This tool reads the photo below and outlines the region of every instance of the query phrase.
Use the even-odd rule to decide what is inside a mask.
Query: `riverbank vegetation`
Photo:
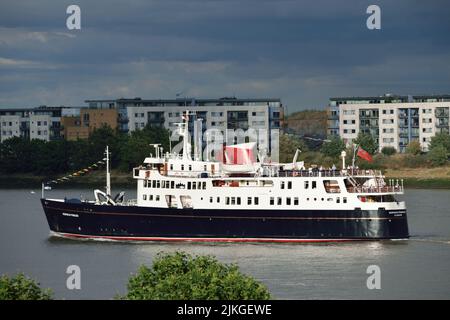
[[[166,129],[146,127],[142,130],[137,130],[128,135],[114,130],[107,126],[105,126],[94,131],[87,140],[65,141],[67,140],[53,141],[31,140],[16,137],[3,141],[0,145],[0,173],[4,175],[15,174],[23,174],[48,177],[71,173],[89,166],[104,158],[105,145],[108,145],[112,155],[111,166],[119,171],[128,172],[134,167],[142,163],[143,159],[149,155],[151,150],[149,144],[160,143],[164,149],[168,151],[169,139],[169,133]]]

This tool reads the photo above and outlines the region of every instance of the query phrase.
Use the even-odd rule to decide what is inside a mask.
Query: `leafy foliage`
[[[435,148],[435,147],[442,146],[446,149],[449,154],[450,152],[450,135],[447,133],[438,133],[433,137],[432,137],[430,142],[429,149],[431,150]]]
[[[439,145],[432,147],[428,154],[428,158],[429,158],[433,165],[438,166],[446,164],[447,160],[448,160],[449,154],[448,150],[446,149],[444,145]]]
[[[52,300],[52,294],[51,290],[47,289],[41,289],[38,283],[34,280],[27,277],[24,274],[20,273],[15,276],[11,278],[5,275],[0,277],[0,300]]]
[[[413,140],[408,144],[406,148],[406,152],[413,155],[418,155],[421,153],[422,149],[419,141],[417,140]]]
[[[208,299],[233,300],[256,299],[261,300],[270,298],[270,294],[265,286],[259,283],[252,278],[241,273],[236,265],[219,263],[213,256],[192,256],[182,252],[176,252],[172,254],[159,253],[156,258],[151,268],[142,265],[136,274],[130,277],[128,285],[128,293],[122,299],[138,300],[161,299]]]
[[[279,161],[283,163],[292,162],[292,160],[294,156],[297,149],[299,149],[303,152],[307,151],[307,147],[303,140],[300,139],[292,135],[285,134],[281,134],[279,140],[280,145],[279,152]]]
[[[396,154],[396,149],[393,147],[386,146],[388,147],[383,147],[381,151],[382,154],[389,156]]]
[[[136,131],[129,135],[115,131],[108,126],[104,126],[93,131],[89,138],[85,140],[69,141],[62,140],[56,141],[29,140],[17,137],[5,140],[0,145],[0,173],[29,173],[49,176],[79,170],[103,158],[105,146],[108,145],[112,155],[112,168],[117,167],[127,171],[131,168],[140,164],[151,151],[150,143],[161,143],[167,151],[169,134],[166,129],[147,127],[140,131]]]
[[[354,144],[356,144],[369,153],[373,155],[374,154],[378,151],[378,145],[372,135],[360,132],[357,137],[354,141]]]
[[[339,158],[342,151],[345,150],[346,146],[343,140],[339,137],[335,136],[332,136],[327,139],[331,141],[330,142],[326,142],[322,145],[321,152],[325,155],[329,157],[335,158]]]

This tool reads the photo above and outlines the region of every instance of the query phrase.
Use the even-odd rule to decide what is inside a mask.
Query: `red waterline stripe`
[[[92,239],[102,239],[120,241],[165,241],[192,242],[275,242],[280,243],[307,242],[311,243],[326,242],[364,241],[371,240],[377,240],[375,239],[290,239],[268,238],[201,238],[179,237],[127,237],[105,236],[95,236],[75,234],[65,233],[54,233],[63,237],[73,238]]]

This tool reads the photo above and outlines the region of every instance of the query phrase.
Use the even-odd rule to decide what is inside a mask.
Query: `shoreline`
[[[408,189],[450,189],[450,167],[443,167],[439,168],[414,168],[406,170],[401,170],[389,169],[384,172],[386,179],[403,179],[405,188]],[[11,175],[0,175],[0,189],[22,188],[41,189],[41,185],[42,181],[49,181],[55,177],[38,176],[30,174],[13,174]],[[59,189],[80,188],[100,188],[104,186],[105,182],[105,174],[102,172],[96,172],[92,174],[75,178],[70,181],[58,184],[50,185]],[[130,174],[114,171],[111,174],[111,184],[116,187],[125,188],[136,188],[136,181]]]

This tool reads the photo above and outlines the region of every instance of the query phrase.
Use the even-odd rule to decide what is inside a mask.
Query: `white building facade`
[[[259,132],[266,132],[266,136],[257,138],[261,141],[269,142],[271,132],[282,129],[284,115],[283,106],[280,99],[263,98],[259,99],[240,99],[234,97],[230,98],[210,99],[195,99],[191,98],[173,99],[156,99],[148,100],[139,98],[110,100],[86,100],[90,108],[117,108],[119,116],[119,127],[121,131],[130,132],[141,129],[148,125],[156,127],[162,127],[174,131],[182,120],[183,113],[188,110],[196,115],[192,120],[201,119],[203,131],[210,129],[217,129],[226,134],[227,130],[244,130],[253,129]]]
[[[424,152],[428,151],[428,147],[432,137],[437,133],[444,132],[449,133],[449,123],[450,95],[434,96],[388,96],[375,98],[371,97],[343,98],[331,98],[329,114],[335,115],[334,119],[329,118],[329,134],[338,134],[349,146],[360,132],[371,134],[378,143],[380,152],[384,147],[393,147],[399,152],[404,152],[411,141],[419,141]]]

